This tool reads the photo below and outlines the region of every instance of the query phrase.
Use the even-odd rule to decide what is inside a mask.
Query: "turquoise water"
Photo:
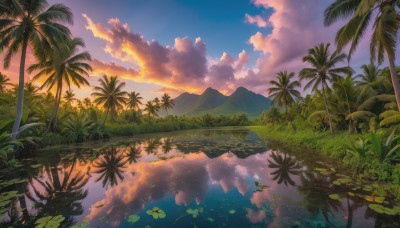
[[[17,175],[26,181],[8,187],[17,189],[21,195],[15,199],[2,225],[16,227],[23,226],[34,227],[40,218],[62,216],[63,220],[59,223],[59,227],[70,227],[76,224],[85,227],[234,227],[399,227],[399,217],[376,213],[368,207],[369,202],[364,199],[369,194],[368,190],[351,190],[348,185],[336,185],[331,183],[341,175],[348,175],[343,168],[331,166],[326,157],[305,149],[265,141],[253,132],[241,129],[216,129],[212,130],[197,130],[157,134],[126,138],[113,138],[106,142],[100,142],[51,148],[37,152],[35,158],[26,162],[26,166],[16,171],[11,176],[8,170],[2,170],[1,180],[12,180]],[[36,169],[30,166],[37,163],[42,165]],[[332,194],[338,194],[340,199],[332,199]],[[390,197],[386,197],[386,204],[391,205]]]

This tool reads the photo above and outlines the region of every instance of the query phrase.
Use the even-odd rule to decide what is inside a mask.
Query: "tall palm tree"
[[[56,99],[48,127],[48,131],[54,130],[56,126],[56,118],[61,98],[64,82],[70,90],[71,83],[80,88],[81,85],[89,85],[89,83],[84,76],[89,76],[88,72],[93,70],[87,62],[91,60],[91,55],[87,52],[79,52],[79,48],[85,47],[84,41],[80,38],[74,38],[72,39],[66,39],[62,45],[58,45],[54,47],[51,55],[44,61],[32,65],[28,68],[28,72],[39,71],[34,77],[33,80],[37,80],[41,78],[46,78],[41,88],[47,88],[50,90],[56,87]]]
[[[288,106],[295,102],[295,98],[301,98],[300,92],[295,87],[300,87],[300,83],[296,80],[292,80],[295,75],[294,71],[288,74],[287,70],[279,73],[276,74],[278,75],[277,80],[271,80],[270,83],[273,87],[269,88],[267,91],[269,95],[274,97],[272,101],[273,103],[276,102],[281,108],[284,104],[287,118],[291,125],[294,131],[296,131],[296,128],[288,112]]]
[[[75,95],[72,90],[71,91],[70,89],[66,91],[64,97],[63,97],[65,101],[66,102],[70,103],[71,105],[73,101],[78,100],[75,97]]]
[[[109,77],[105,75],[99,79],[100,86],[93,87],[95,92],[91,93],[95,97],[94,102],[98,105],[102,105],[105,110],[106,110],[104,118],[103,123],[104,124],[106,120],[109,113],[111,112],[111,120],[114,120],[117,114],[118,110],[122,109],[127,102],[127,98],[125,97],[129,94],[121,89],[127,84],[125,82],[121,82],[118,80],[118,76],[111,76]]]
[[[136,110],[139,109],[139,105],[143,104],[142,103],[141,100],[143,99],[140,95],[140,93],[134,92],[134,91],[128,94],[128,99],[127,106],[132,109]]]
[[[0,93],[2,94],[6,91],[6,87],[8,86],[12,86],[14,84],[10,83],[10,79],[5,75],[4,76],[1,72],[0,74]]]
[[[17,133],[20,126],[23,110],[24,80],[26,53],[29,45],[33,49],[33,53],[37,59],[43,61],[47,55],[43,54],[46,50],[50,50],[51,43],[57,43],[64,39],[70,35],[70,30],[60,23],[65,23],[72,24],[73,18],[71,10],[63,4],[55,4],[49,7],[47,0],[38,0],[34,1],[28,0],[2,0],[0,3],[0,53],[5,53],[4,64],[4,68],[8,68],[10,64],[11,59],[19,50],[21,55],[19,74],[19,84],[18,95],[17,110],[12,132],[14,141],[17,137]]]
[[[144,111],[147,112],[148,118],[149,118],[149,122],[150,122],[150,118],[153,116],[157,116],[158,115],[157,113],[159,110],[161,108],[152,101],[148,101],[145,105]]]
[[[310,87],[314,90],[318,90],[318,88],[321,84],[321,92],[323,96],[326,110],[330,127],[330,133],[333,134],[333,129],[331,117],[329,111],[327,99],[325,90],[329,87],[328,82],[331,82],[343,76],[343,74],[348,74],[352,73],[352,69],[349,67],[341,67],[335,68],[335,65],[345,60],[347,56],[344,54],[336,51],[331,54],[329,50],[330,43],[326,44],[322,43],[308,50],[308,55],[303,57],[303,62],[307,62],[311,64],[311,68],[305,68],[301,71],[299,75],[301,80],[309,80],[304,89],[306,89]]]
[[[164,109],[166,112],[168,116],[168,109],[170,109],[174,107],[174,101],[175,100],[171,99],[171,97],[166,93],[165,92],[161,99],[161,105],[160,107]]]
[[[336,41],[338,49],[341,50],[346,44],[351,43],[349,54],[349,59],[356,48],[359,42],[365,33],[372,18],[375,17],[372,32],[373,32],[370,43],[371,59],[375,61],[376,57],[380,65],[385,57],[385,51],[389,62],[389,66],[391,74],[391,78],[396,98],[398,108],[400,111],[400,85],[395,65],[395,51],[397,44],[397,35],[400,25],[400,20],[396,8],[399,7],[399,2],[394,0],[389,1],[389,0],[337,0],[325,10],[325,18],[324,23],[327,27],[339,20],[347,19],[351,16],[347,24],[342,27],[336,34]]]

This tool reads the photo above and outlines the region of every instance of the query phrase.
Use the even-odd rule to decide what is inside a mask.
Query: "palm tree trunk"
[[[296,128],[292,121],[292,120],[289,115],[288,110],[288,108],[286,104],[285,106],[285,110],[287,118],[291,125],[293,130],[296,132]]]
[[[55,103],[52,114],[48,127],[48,129],[47,129],[49,132],[54,130],[56,126],[56,118],[62,93],[62,82],[61,80],[58,82],[56,95],[55,102]]]
[[[105,119],[101,122],[103,122],[102,125],[104,125],[106,121],[110,108],[111,107],[107,108],[104,118]]]
[[[354,131],[353,120],[351,119],[349,119],[349,123],[348,134],[350,135],[354,133]]]
[[[325,90],[325,86],[323,82],[321,83],[322,85],[322,91],[324,99],[326,109],[329,123],[330,128],[330,132],[331,136],[333,134],[333,130],[332,123],[329,111],[326,95]]]
[[[395,94],[397,104],[398,108],[399,112],[400,110],[400,85],[399,80],[397,74],[397,72],[394,61],[394,58],[388,57],[389,61],[389,65],[391,76],[391,78]]]
[[[24,87],[24,80],[25,66],[26,54],[28,42],[28,37],[29,36],[25,35],[22,48],[21,58],[20,63],[19,82],[18,95],[17,108],[15,120],[12,131],[11,141],[12,141],[16,140],[18,136],[17,133],[18,133],[21,122],[23,110]]]

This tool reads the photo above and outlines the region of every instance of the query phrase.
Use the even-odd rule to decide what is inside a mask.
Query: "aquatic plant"
[[[161,219],[166,217],[166,213],[161,209],[157,207],[153,207],[153,209],[152,210],[148,210],[145,212],[149,215],[152,215],[154,219],[156,219],[161,218]]]

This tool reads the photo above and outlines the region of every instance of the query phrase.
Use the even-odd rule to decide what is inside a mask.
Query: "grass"
[[[181,130],[191,129],[195,129],[201,127],[197,124],[192,122],[183,122],[180,121],[176,122],[163,122],[153,123],[131,124],[114,124],[105,126],[106,131],[112,136],[129,136],[137,134],[148,133],[163,132],[167,132]]]
[[[277,125],[272,126],[252,126],[246,127],[249,129],[257,133],[261,137],[263,137],[285,142],[287,142],[291,144],[304,146],[321,152],[334,158],[339,159],[343,158],[346,152],[350,145],[354,144],[362,135],[348,135],[347,132],[337,132],[332,135],[329,134],[329,132],[322,132],[314,131],[311,129],[306,128],[302,129],[298,129],[295,133],[289,126]]]

